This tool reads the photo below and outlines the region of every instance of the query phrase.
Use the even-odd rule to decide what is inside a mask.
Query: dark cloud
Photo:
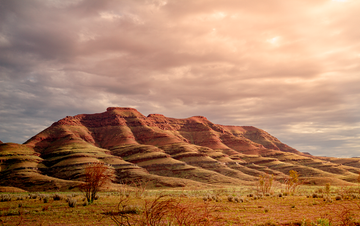
[[[117,1],[109,0],[105,1],[87,0],[70,1],[60,0],[37,1],[2,0],[0,6],[0,140],[4,142],[23,142],[54,122],[68,115],[102,112],[109,106],[136,107],[142,114],[159,113],[169,117],[185,118],[195,115],[203,115],[215,123],[231,125],[251,125],[264,129],[299,151],[307,151],[316,155],[341,156],[359,156],[360,119],[359,90],[360,47],[357,20],[360,3],[354,0],[342,1],[323,0],[311,1],[292,0],[288,1],[272,0],[265,3],[233,0],[200,0],[184,2],[171,0]]]

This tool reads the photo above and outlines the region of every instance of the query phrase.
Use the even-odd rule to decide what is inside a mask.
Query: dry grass
[[[34,223],[44,225],[173,225],[313,225],[328,222],[332,225],[360,225],[360,202],[358,189],[332,187],[328,195],[324,186],[324,193],[320,193],[320,188],[315,190],[320,198],[314,198],[308,193],[309,198],[304,194],[297,196],[280,196],[276,195],[262,196],[252,193],[251,197],[247,197],[250,192],[255,192],[254,188],[247,187],[239,188],[226,188],[214,190],[180,190],[176,191],[166,190],[145,190],[140,186],[134,188],[124,187],[123,191],[108,193],[100,193],[100,198],[90,205],[84,200],[84,196],[79,193],[40,194],[36,193],[12,193],[10,202],[6,197],[0,204],[0,225],[33,225]],[[76,206],[72,207],[68,204],[69,200],[76,201]],[[228,201],[228,197],[232,197],[240,201]],[[336,200],[337,195],[344,197],[340,200]],[[60,200],[53,200],[56,196],[61,196]],[[302,191],[311,191],[311,187]]]

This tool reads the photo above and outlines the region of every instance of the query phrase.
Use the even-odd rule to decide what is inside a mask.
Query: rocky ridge
[[[355,181],[360,171],[360,159],[319,158],[298,151],[281,142],[276,138],[263,130],[249,126],[225,126],[212,123],[206,118],[202,116],[196,116],[184,119],[169,118],[159,114],[151,114],[146,117],[133,108],[127,108],[109,107],[106,112],[93,114],[82,114],[63,118],[30,139],[24,145],[8,143],[0,144],[1,177],[6,179],[1,181],[0,185],[6,185],[11,184],[15,187],[26,189],[30,186],[34,189],[42,188],[50,190],[59,189],[67,189],[75,186],[83,179],[85,166],[93,162],[102,162],[114,169],[114,183],[128,183],[134,180],[143,179],[150,181],[153,187],[174,187],[220,185],[250,185],[257,181],[258,175],[266,173],[274,174],[277,180],[282,181],[291,169],[298,171],[307,184],[323,184],[330,180],[338,184],[350,184]]]

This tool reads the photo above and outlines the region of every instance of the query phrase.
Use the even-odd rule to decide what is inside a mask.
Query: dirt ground
[[[0,225],[360,225],[360,200],[358,194],[344,195],[331,194],[327,195],[317,194],[315,199],[312,195],[301,195],[289,196],[276,194],[272,195],[268,194],[261,197],[252,194],[240,195],[229,192],[217,192],[183,191],[178,193],[168,192],[150,192],[139,195],[135,194],[121,195],[117,192],[105,193],[100,193],[98,199],[93,204],[88,204],[81,193],[0,193]],[[69,202],[76,202],[72,208]],[[61,200],[56,200],[56,196]]]

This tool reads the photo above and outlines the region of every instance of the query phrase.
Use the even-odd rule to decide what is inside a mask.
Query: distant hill
[[[157,187],[204,187],[224,185],[252,185],[258,180],[258,176],[265,173],[274,174],[277,180],[282,181],[291,170],[297,170],[306,183],[322,185],[330,181],[334,184],[345,185],[355,183],[360,170],[360,158],[331,158],[311,156],[307,153],[302,153],[281,142],[276,138],[265,131],[251,126],[225,126],[212,123],[203,116],[196,116],[184,119],[169,118],[159,114],[151,114],[146,117],[133,108],[127,108],[109,107],[106,112],[93,114],[81,114],[72,117],[68,116],[54,123],[48,128],[33,137],[23,144],[6,143],[0,145],[1,178],[0,185],[17,187],[27,190],[61,190],[76,187],[83,178],[84,174],[84,169],[89,163],[98,162],[103,162],[114,168],[115,172],[114,184],[121,183],[128,183],[134,180],[143,179],[149,181],[150,186]]]

